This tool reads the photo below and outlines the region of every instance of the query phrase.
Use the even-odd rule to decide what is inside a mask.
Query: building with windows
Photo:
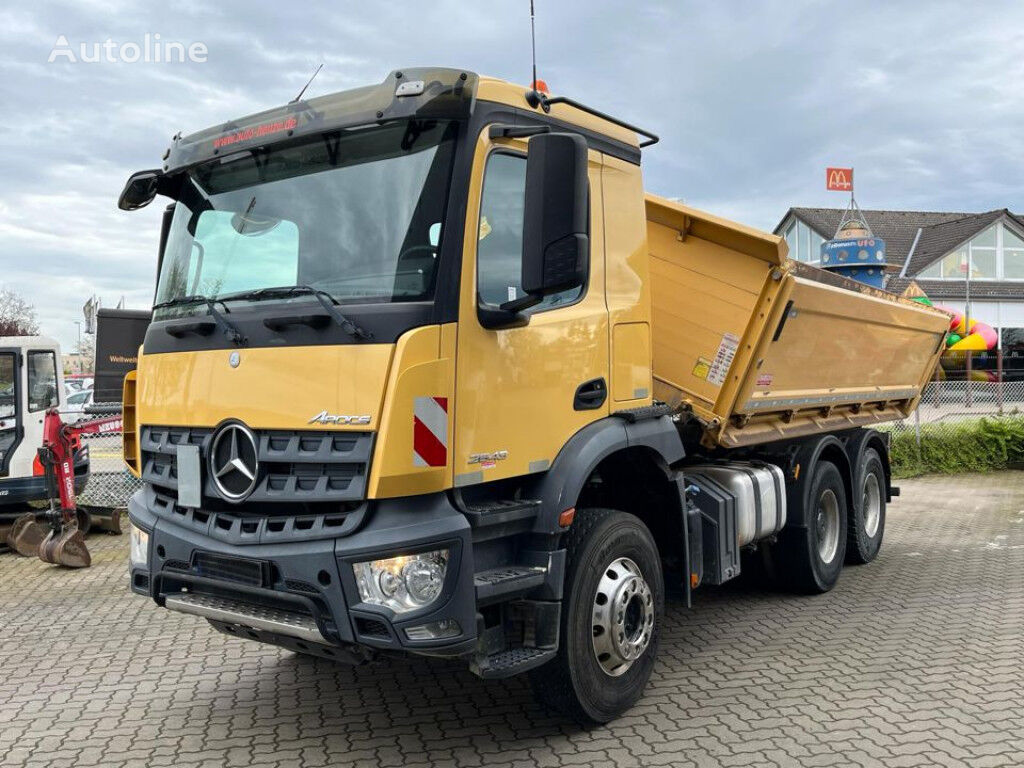
[[[1024,216],[1002,209],[982,213],[861,210],[874,234],[885,239],[890,270],[885,288],[900,294],[914,281],[934,302],[962,311],[968,311],[969,316],[992,326],[998,331],[1003,351],[1024,355]],[[821,243],[833,237],[844,208],[790,208],[774,231],[786,239],[791,257],[813,264],[819,261]]]

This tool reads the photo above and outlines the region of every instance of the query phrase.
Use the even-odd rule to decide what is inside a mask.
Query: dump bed
[[[913,410],[942,350],[949,317],[922,305],[789,259],[783,239],[650,195],[646,200],[652,295],[652,326],[655,397],[695,416],[704,427],[703,442],[708,446],[734,447],[904,418]]]

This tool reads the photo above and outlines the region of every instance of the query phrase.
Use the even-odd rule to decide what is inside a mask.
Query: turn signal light
[[[567,509],[560,513],[558,521],[560,527],[565,528],[570,527],[573,521],[576,511],[575,507]]]

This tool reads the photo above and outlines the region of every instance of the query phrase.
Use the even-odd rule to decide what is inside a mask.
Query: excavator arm
[[[81,445],[82,436],[107,431],[121,421],[121,416],[111,416],[68,424],[63,422],[56,408],[46,411],[42,444],[38,450],[38,458],[43,467],[49,500],[49,509],[28,513],[17,520],[10,534],[10,542],[13,548],[24,556],[37,556],[45,562],[76,568],[90,567],[91,558],[82,533],[79,529],[75,488],[74,457]]]

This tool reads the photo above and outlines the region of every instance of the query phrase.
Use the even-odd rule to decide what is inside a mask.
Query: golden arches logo
[[[851,191],[853,186],[853,168],[830,168],[826,168],[827,180],[827,190]]]

